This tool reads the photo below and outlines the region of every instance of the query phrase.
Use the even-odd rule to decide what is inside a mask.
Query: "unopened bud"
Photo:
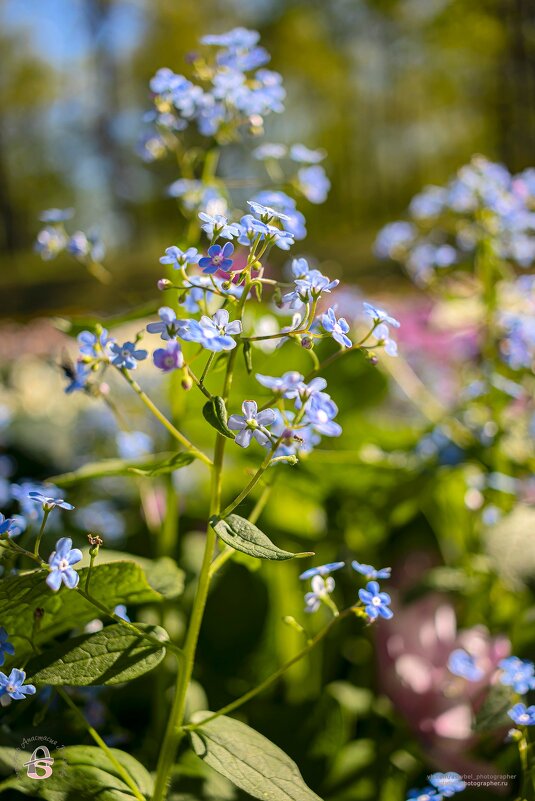
[[[372,353],[370,353],[368,359],[369,363],[373,366],[375,366],[378,364],[379,360],[376,354]]]
[[[42,607],[39,607],[34,610],[34,620],[37,621],[41,620],[44,617],[45,611]]]
[[[173,287],[173,282],[166,278],[162,278],[158,280],[157,285],[158,290],[163,291],[164,291]]]
[[[229,290],[232,286],[232,282],[229,280],[227,280],[222,283],[222,288],[225,290]]]
[[[313,343],[311,338],[307,336],[303,336],[301,340],[301,346],[306,349],[312,349],[313,347]]]
[[[300,633],[304,633],[304,629],[298,621],[292,616],[286,616],[282,619],[284,623]]]
[[[182,388],[186,391],[188,391],[192,388],[193,382],[190,376],[189,375],[185,375],[182,379],[181,384]]]

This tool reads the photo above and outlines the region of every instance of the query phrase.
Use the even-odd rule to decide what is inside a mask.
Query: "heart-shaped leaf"
[[[231,514],[224,519],[212,518],[211,524],[218,535],[225,543],[233,548],[256,558],[280,561],[295,558],[302,558],[315,555],[311,552],[294,553],[283,550],[274,545],[268,537],[251,522],[235,514]]]
[[[297,766],[281,749],[266,738],[242,722],[225,716],[220,716],[192,731],[191,736],[192,744],[196,754],[219,773],[228,778],[232,783],[252,796],[267,801],[321,801],[320,797],[305,784]],[[210,713],[199,713],[196,720],[201,716],[209,717]]]
[[[95,633],[75,637],[47,650],[30,661],[26,668],[29,682],[38,685],[69,685],[73,686],[110,685],[132,680],[156,667],[165,655],[165,649],[146,639],[120,624],[113,624]],[[168,634],[162,628],[145,624],[137,624],[138,627],[165,643],[168,639]]]

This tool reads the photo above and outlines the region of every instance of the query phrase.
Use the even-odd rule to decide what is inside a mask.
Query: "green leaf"
[[[195,456],[190,452],[181,452],[175,454],[171,457],[160,462],[150,468],[142,468],[130,467],[129,471],[138,475],[143,476],[152,477],[167,474],[188,465],[194,460]]]
[[[173,599],[180,596],[184,590],[185,574],[183,570],[177,566],[175,560],[170,557],[163,557],[153,560],[139,556],[105,548],[100,548],[96,566],[113,562],[124,562],[126,558],[142,568],[150,587],[167,599]],[[89,548],[84,548],[83,553],[83,559],[79,564],[79,568],[88,567],[90,563]]]
[[[114,476],[131,476],[135,474],[146,476],[155,476],[171,472],[192,462],[195,457],[190,452],[180,452],[178,453],[160,453],[136,459],[108,459],[97,462],[87,463],[75,471],[51,477],[47,481],[62,487],[68,487],[86,480]]]
[[[212,426],[221,434],[230,439],[234,439],[235,435],[227,426],[228,415],[224,399],[219,396],[215,396],[203,406],[202,412],[208,423]]]
[[[279,748],[263,736],[242,722],[225,716],[220,716],[192,731],[191,736],[192,744],[196,754],[219,773],[232,781],[235,785],[251,795],[264,801],[321,801],[320,797],[306,786],[296,764]],[[206,717],[211,714],[207,712],[199,714]],[[196,722],[200,719],[197,714]]]
[[[0,580],[0,619],[13,640],[19,657],[28,650],[28,642],[17,637],[18,632],[27,636],[33,627],[35,608],[42,608],[44,613],[36,640],[36,645],[41,645],[51,639],[73,628],[80,628],[97,617],[101,617],[99,610],[76,591],[63,587],[57,592],[52,592],[45,582],[47,570],[35,570]],[[133,562],[123,561],[97,565],[93,568],[90,585],[90,594],[111,611],[118,604],[134,605],[161,601],[164,597],[151,587],[140,565]],[[80,587],[84,587],[88,569],[81,569],[80,573]]]
[[[115,764],[100,748],[92,746],[69,746],[51,753],[53,758],[52,775],[44,781],[38,781],[27,776],[24,764],[31,755],[18,750],[19,756],[12,769],[19,769],[20,775],[3,782],[0,786],[0,793],[16,790],[24,795],[49,801],[92,801],[131,801],[136,797],[125,781]],[[153,791],[153,780],[141,763],[125,752],[113,748],[109,750],[117,762],[124,768],[145,798],[149,799]]]
[[[28,681],[35,684],[85,686],[98,685],[111,685],[132,680],[156,667],[165,656],[165,649],[146,639],[120,624],[112,624],[93,634],[85,634],[68,640],[50,649],[29,662],[25,670],[29,677]],[[163,642],[168,641],[168,635],[161,627],[144,624],[136,624],[141,628]]]
[[[104,327],[109,330],[126,322],[141,320],[157,314],[158,304],[153,301],[150,301],[142,305],[131,307],[125,312],[111,316],[101,317],[78,316],[69,319],[67,318],[57,317],[53,319],[56,328],[73,337],[75,337],[84,330],[89,330],[94,331],[95,327],[99,325]]]
[[[512,708],[515,702],[515,695],[511,688],[499,684],[491,687],[482,705],[477,713],[474,728],[475,732],[481,732],[496,731],[497,729],[512,725],[511,719],[507,716],[507,711]]]
[[[279,561],[295,558],[302,558],[315,555],[311,552],[293,553],[282,550],[273,544],[267,536],[251,522],[235,514],[231,514],[224,519],[212,518],[211,524],[218,535],[226,544],[237,550],[256,558]]]
[[[252,351],[252,346],[250,340],[244,340],[243,345],[243,355],[246,369],[249,376],[253,372]]]

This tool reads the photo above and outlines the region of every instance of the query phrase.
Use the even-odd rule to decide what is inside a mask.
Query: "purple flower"
[[[458,773],[451,771],[444,773],[437,772],[428,777],[430,784],[437,789],[440,794],[446,798],[450,797],[462,791],[466,788],[466,784]]]
[[[234,251],[234,247],[231,242],[227,242],[223,247],[217,244],[212,245],[208,250],[208,256],[199,259],[199,267],[207,274],[213,274],[220,270],[228,272],[232,266],[233,261],[230,257]]]
[[[323,167],[317,165],[301,168],[298,172],[297,176],[298,186],[303,195],[312,203],[317,204],[323,203],[326,199],[331,185]]]
[[[148,354],[146,350],[140,349],[136,349],[136,345],[128,340],[122,345],[115,343],[111,343],[111,350],[115,355],[111,363],[118,368],[135,369],[137,366],[137,362],[146,359]]]
[[[337,562],[329,563],[311,568],[303,572],[299,577],[301,580],[305,580],[311,578],[315,576],[327,576],[332,572],[340,569],[345,566],[345,562],[341,561]]]
[[[501,660],[497,666],[503,671],[500,677],[500,681],[503,685],[513,687],[515,691],[521,694],[525,694],[531,689],[535,689],[535,668],[534,663],[528,660],[523,660],[515,656],[511,656]]]
[[[160,348],[154,351],[153,356],[153,361],[155,366],[165,372],[170,372],[176,369],[182,368],[184,365],[184,357],[179,343],[175,341],[172,341],[167,344],[166,348]]]
[[[442,801],[442,796],[438,794],[435,788],[427,787],[420,790],[416,789],[410,790],[407,797],[407,801]]]
[[[392,357],[396,357],[398,354],[398,349],[397,342],[391,338],[388,326],[382,322],[374,329],[374,336],[376,337],[378,346],[382,346],[387,354]]]
[[[189,320],[180,333],[181,338],[187,341],[192,341],[197,342],[207,349],[216,352],[232,350],[237,344],[233,336],[241,333],[242,327],[240,320],[229,321],[229,312],[225,309],[220,309],[211,318],[207,316],[202,316],[200,321],[193,320]]]
[[[57,507],[67,510],[73,510],[75,507],[61,498],[56,498],[44,495],[42,492],[36,491],[30,491],[27,496],[34,501],[41,503],[45,511],[50,511]]]
[[[341,426],[332,419],[338,414],[338,407],[327,394],[322,392],[318,392],[309,399],[306,405],[306,410],[305,421],[310,423],[315,431],[326,436],[340,436],[342,432]]]
[[[354,559],[351,564],[354,570],[369,579],[383,579],[390,578],[391,574],[391,568],[388,567],[377,570],[373,566],[361,563]]]
[[[53,226],[47,226],[38,233],[34,247],[36,252],[40,255],[43,260],[50,260],[56,257],[59,253],[65,249],[67,242],[67,238],[63,231]]]
[[[272,219],[278,219],[282,221],[286,221],[290,219],[287,215],[268,206],[262,204],[254,200],[249,200],[247,203],[255,214],[257,214],[264,223],[268,223]]]
[[[374,581],[369,581],[366,589],[360,589],[358,594],[361,601],[364,603],[366,612],[371,621],[375,620],[379,616],[388,619],[392,618],[393,614],[389,606],[391,602],[391,598],[387,593],[381,592],[378,582]]]
[[[161,307],[158,311],[160,318],[160,322],[149,323],[145,329],[150,333],[159,333],[162,340],[167,341],[174,339],[179,336],[182,329],[187,321],[177,319],[175,311],[169,307]]]
[[[72,540],[67,537],[62,537],[56,544],[56,550],[51,553],[48,563],[50,571],[45,583],[54,591],[58,591],[63,582],[69,589],[73,589],[78,585],[79,579],[79,573],[71,566],[82,560],[82,552],[78,549],[72,549]]]
[[[265,428],[271,425],[275,420],[276,415],[274,409],[268,409],[258,412],[257,402],[245,400],[242,405],[243,416],[235,414],[231,415],[228,421],[228,427],[232,430],[240,432],[235,437],[236,443],[242,447],[248,447],[253,437],[261,445],[266,445],[270,440],[269,433]]]
[[[345,318],[336,318],[335,310],[331,307],[321,318],[321,324],[326,332],[330,333],[333,339],[343,347],[349,348],[352,347],[352,342],[347,335],[350,327]]]
[[[14,668],[8,676],[0,671],[0,697],[7,695],[14,700],[23,700],[26,696],[35,694],[36,690],[35,686],[30,684],[26,685],[23,684],[26,678],[26,673],[22,670]]]
[[[74,371],[69,370],[68,378],[70,383],[65,388],[65,393],[70,394],[75,391],[81,390],[85,390],[90,373],[89,367],[79,360],[74,367]]]
[[[385,311],[366,302],[363,303],[363,304],[366,315],[372,319],[374,323],[386,323],[396,328],[400,327],[399,321],[395,318],[391,316]]]
[[[448,661],[448,669],[455,675],[470,681],[480,681],[484,675],[484,671],[477,666],[475,658],[464,649],[460,648],[451,652]]]
[[[320,297],[322,293],[330,293],[340,282],[336,279],[332,281],[316,269],[310,269],[301,277],[295,278],[295,289],[289,293],[285,294],[282,299],[284,303],[289,303],[291,308],[300,308],[304,303],[308,303]],[[308,266],[304,258],[293,262],[292,267],[292,271],[303,268]]]
[[[113,340],[108,337],[108,332],[106,329],[102,329],[101,333],[97,335],[89,331],[83,331],[78,334],[77,341],[79,345],[80,351],[83,355],[89,356],[93,358],[98,358],[104,354],[107,345]]]
[[[39,218],[40,221],[53,224],[64,222],[72,218],[74,214],[74,208],[69,208],[65,209],[51,208],[40,213]]]
[[[287,148],[284,144],[268,143],[264,143],[253,150],[252,154],[255,159],[260,160],[265,160],[270,159],[281,160],[287,153]]]
[[[260,374],[256,374],[256,380],[262,385],[272,390],[275,394],[279,394],[283,397],[287,398],[291,398],[296,396],[298,389],[303,383],[304,379],[303,375],[295,371],[288,371],[278,378]]]
[[[8,640],[9,636],[5,628],[0,626],[0,666],[4,665],[6,654],[10,656],[14,655],[15,651],[14,647]]]
[[[10,537],[18,536],[25,530],[26,524],[23,517],[17,515],[11,518],[7,518],[2,514],[0,512],[0,535],[6,535]]]
[[[198,216],[203,221],[202,230],[212,239],[222,238],[231,239],[240,235],[240,228],[238,224],[234,223],[228,223],[227,218],[220,214],[212,215],[201,211]]]
[[[307,164],[318,164],[325,159],[326,153],[322,150],[313,150],[300,143],[293,144],[290,149],[290,158],[294,161]]]
[[[199,260],[198,250],[192,247],[184,251],[176,246],[172,246],[165,249],[165,256],[159,258],[160,263],[173,265],[175,269],[179,269],[182,266],[188,264],[196,264]]]
[[[517,703],[508,712],[508,714],[517,725],[528,726],[535,725],[535,705],[527,707],[524,703]]]
[[[312,591],[305,593],[305,612],[310,613],[314,613],[319,609],[322,602],[335,588],[335,580],[329,575],[326,580],[321,575],[315,575],[312,579],[311,583]]]

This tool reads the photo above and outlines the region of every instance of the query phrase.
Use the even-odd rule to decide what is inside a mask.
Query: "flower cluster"
[[[24,670],[13,668],[8,676],[0,670],[0,705],[4,706],[12,700],[23,700],[29,695],[35,694],[36,690],[35,686],[30,684],[24,684],[26,677]],[[0,627],[0,666],[3,666],[6,660],[6,656],[11,657],[15,655],[15,648],[9,640],[9,635],[4,627]]]
[[[201,40],[201,47],[190,61],[191,79],[166,68],[159,69],[149,83],[154,107],[145,117],[148,128],[139,142],[138,151],[144,161],[151,162],[174,150],[180,165],[183,153],[189,149],[185,140],[192,128],[205,137],[213,138],[221,148],[238,140],[244,128],[257,139],[262,136],[265,116],[284,111],[285,91],[280,74],[265,67],[271,57],[259,43],[258,31],[236,28],[224,34],[204,36]],[[330,188],[330,182],[321,163],[325,157],[324,151],[311,149],[302,143],[290,145],[263,142],[252,149],[251,172],[258,174],[258,161],[263,164],[266,177],[271,181],[274,174],[279,175],[281,182],[313,204],[325,202]],[[199,177],[180,177],[169,186],[168,195],[177,199],[186,217],[200,211],[210,214],[225,214],[229,207],[229,186],[224,192],[225,174],[215,177],[216,164],[199,170]],[[288,215],[288,231],[298,240],[306,235],[305,220],[294,199],[281,190],[260,189],[251,200],[271,206]]]
[[[524,268],[530,267],[535,260],[535,171],[530,169],[513,176],[503,165],[490,162],[480,155],[459,170],[455,178],[445,186],[429,186],[411,200],[409,210],[412,220],[390,223],[382,229],[375,243],[377,256],[393,258],[402,262],[417,283],[429,283],[436,271],[464,265],[470,262],[484,241],[492,241],[496,256]]]
[[[498,680],[502,685],[513,688],[514,692],[522,696],[535,689],[535,664],[528,660],[524,660],[514,656],[510,656],[501,660],[498,664]],[[479,681],[483,673],[482,669],[478,666],[476,658],[463,649],[458,649],[451,654],[448,666],[451,672],[469,681]],[[508,712],[509,717],[519,726],[530,726],[535,725],[535,706],[527,706],[522,701],[514,705]]]
[[[35,249],[44,261],[48,261],[55,258],[62,252],[66,251],[77,260],[85,264],[90,262],[99,264],[105,257],[105,247],[97,232],[92,230],[86,234],[80,230],[68,235],[64,224],[74,216],[74,209],[59,209],[53,208],[40,213],[40,219],[46,226],[38,233],[35,244]]]
[[[361,611],[371,624],[378,618],[390,619],[394,616],[390,606],[391,601],[390,597],[386,592],[382,592],[378,583],[374,578],[390,578],[391,568],[376,569],[370,565],[362,564],[354,560],[351,567],[358,573],[374,580],[369,580],[365,589],[359,589],[358,594],[360,603],[354,607],[355,611]],[[322,604],[327,605],[337,616],[338,610],[330,596],[335,588],[335,580],[330,574],[344,567],[345,561],[323,564],[309,569],[300,574],[301,581],[311,579],[311,590],[305,594],[305,611],[309,613],[316,612]]]

